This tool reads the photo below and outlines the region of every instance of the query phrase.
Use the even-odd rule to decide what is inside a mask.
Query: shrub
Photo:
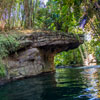
[[[13,35],[9,34],[11,35],[2,35],[1,33],[0,38],[0,76],[4,76],[6,73],[5,69],[5,65],[3,64],[2,59],[8,56],[10,52],[11,53],[13,51],[15,51],[19,45],[19,41],[17,41],[17,38],[18,36],[14,34]]]

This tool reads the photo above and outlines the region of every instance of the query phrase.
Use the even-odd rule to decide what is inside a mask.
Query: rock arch
[[[9,56],[6,60],[7,67],[7,71],[9,76],[9,78],[14,78],[12,79],[26,77],[39,74],[43,72],[47,72],[56,70],[55,69],[54,64],[54,58],[55,54],[56,54],[63,51],[68,51],[68,50],[76,48],[84,42],[84,38],[83,35],[78,35],[77,37],[71,34],[67,34],[59,32],[33,32],[35,33],[25,35],[20,37],[19,40],[21,41],[20,44],[19,49],[18,47],[17,55],[15,54]]]

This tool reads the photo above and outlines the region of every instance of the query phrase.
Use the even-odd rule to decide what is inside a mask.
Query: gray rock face
[[[72,35],[59,34],[55,33],[51,34],[45,33],[36,33],[28,35],[27,35],[20,38],[20,45],[18,49],[17,53],[14,54],[9,56],[9,57],[5,59],[5,63],[7,66],[7,73],[8,79],[13,78],[11,79],[16,79],[24,77],[32,76],[33,75],[37,75],[43,72],[55,71],[54,62],[54,58],[55,54],[56,54],[63,51],[67,51],[71,49],[77,48],[78,46],[84,42],[83,37],[80,35],[79,34],[80,39],[79,39]]]
[[[6,59],[7,63],[6,61],[8,72],[9,78],[18,78],[30,76],[40,74],[42,72],[44,64],[41,57],[39,50],[37,48],[33,48],[31,49],[30,47],[30,49],[20,52],[18,55],[16,54]]]

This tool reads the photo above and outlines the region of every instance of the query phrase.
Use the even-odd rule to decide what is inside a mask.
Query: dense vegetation
[[[8,34],[10,35],[5,34],[7,35],[1,34],[0,37],[0,49],[1,47],[0,52],[0,73],[3,77],[6,73],[5,70],[6,67],[3,63],[2,59],[6,57],[12,52],[16,50],[19,45],[19,41],[16,40],[17,36],[18,35],[12,34],[13,35]]]
[[[0,30],[2,31],[6,31],[14,29],[14,30],[19,29],[34,29],[51,30],[55,31],[58,30],[66,32],[66,35],[69,31],[70,32],[74,34],[83,34],[85,33],[88,38],[84,45],[80,46],[78,49],[67,52],[63,52],[59,54],[55,57],[55,64],[58,65],[66,65],[79,64],[83,64],[84,60],[88,57],[89,54],[93,54],[95,56],[98,63],[100,62],[100,51],[99,53],[100,45],[99,41],[100,29],[100,0],[48,0],[47,4],[44,3],[43,0],[0,0]],[[12,36],[12,35],[6,37],[5,39],[4,35],[0,35],[0,59],[1,59],[9,54],[9,47],[12,46],[12,48],[15,48],[18,44],[16,40]],[[0,66],[0,74],[2,71],[3,66]]]

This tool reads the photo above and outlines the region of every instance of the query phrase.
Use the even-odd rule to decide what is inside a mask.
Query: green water
[[[100,100],[100,67],[98,66],[99,67],[93,66],[95,67],[85,68],[58,68],[56,71],[56,73],[52,73],[40,75],[39,76],[27,79],[20,80],[13,82],[10,83],[0,87],[0,100]]]

